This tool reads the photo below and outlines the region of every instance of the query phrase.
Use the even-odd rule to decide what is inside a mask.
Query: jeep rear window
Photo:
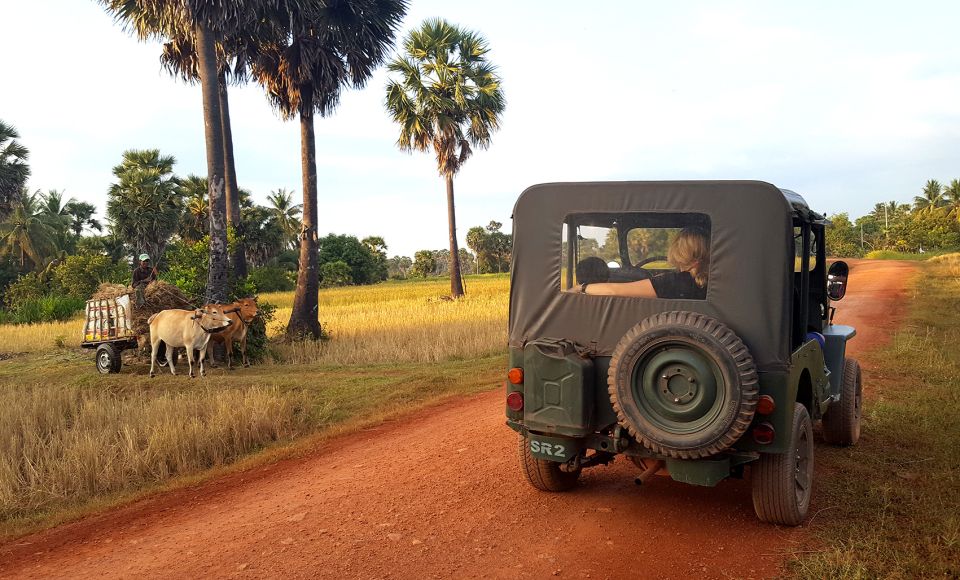
[[[581,284],[596,285],[591,292],[624,296],[644,296],[652,285],[657,298],[678,299],[705,299],[710,245],[710,219],[703,213],[670,213],[632,212],[619,214],[601,213],[569,214],[562,226],[561,271],[561,290],[577,289]]]

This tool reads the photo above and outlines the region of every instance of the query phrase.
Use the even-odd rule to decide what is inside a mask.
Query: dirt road
[[[503,425],[501,393],[497,391],[447,404],[400,421],[334,441],[306,457],[223,478],[198,487],[162,495],[112,512],[0,546],[0,577],[132,578],[254,577],[309,578],[458,578],[481,577],[510,578],[686,578],[769,577],[777,574],[784,553],[805,541],[804,529],[777,528],[754,520],[748,481],[726,481],[712,489],[687,486],[658,476],[641,488],[632,483],[637,470],[626,460],[585,472],[580,488],[568,494],[537,493],[519,478],[515,457],[516,435]],[[910,264],[860,261],[852,271],[849,295],[839,306],[836,322],[858,327],[854,352],[883,342],[904,309],[904,284],[914,270]]]

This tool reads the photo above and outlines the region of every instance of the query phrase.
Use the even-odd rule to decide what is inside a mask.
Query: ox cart
[[[137,348],[138,338],[133,329],[133,315],[130,294],[111,298],[93,299],[86,301],[86,319],[81,344],[83,348],[95,349],[95,363],[98,371],[102,374],[117,373],[122,368],[121,355],[124,350]]]

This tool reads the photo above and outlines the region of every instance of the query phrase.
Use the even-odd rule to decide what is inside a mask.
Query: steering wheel
[[[667,257],[661,256],[651,256],[641,261],[637,264],[631,267],[630,270],[631,279],[637,281],[653,278],[649,270],[643,268],[642,266],[649,263],[659,261],[665,261]]]
[[[651,256],[642,260],[638,263],[633,266],[636,268],[640,268],[645,265],[649,263],[661,261],[667,261],[667,256]]]

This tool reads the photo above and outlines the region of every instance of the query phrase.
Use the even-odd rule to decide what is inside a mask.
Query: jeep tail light
[[[756,408],[756,413],[762,415],[770,415],[775,411],[776,407],[774,399],[769,395],[762,395],[759,399]]]
[[[511,384],[515,385],[519,385],[523,383],[523,369],[518,367],[510,369],[508,373],[508,378]]]
[[[770,423],[765,422],[757,425],[752,431],[753,438],[756,443],[763,445],[767,445],[773,442],[775,435],[775,431],[773,427]]]
[[[523,396],[521,392],[510,392],[507,397],[507,405],[510,410],[517,412],[521,411],[523,408]]]

